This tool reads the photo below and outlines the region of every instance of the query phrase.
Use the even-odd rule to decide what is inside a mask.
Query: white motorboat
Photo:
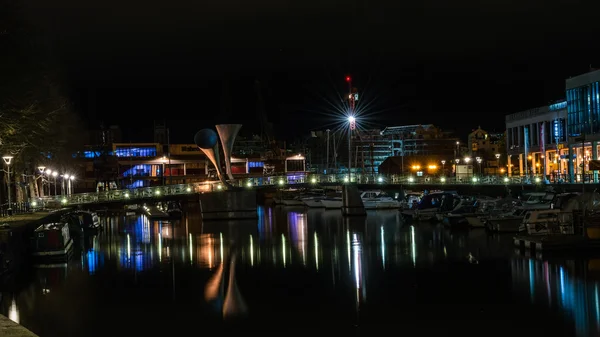
[[[571,234],[573,218],[573,210],[579,206],[579,201],[575,198],[580,194],[576,193],[567,193],[556,195],[555,202],[550,209],[538,209],[527,212],[519,228],[519,232],[526,232],[530,235],[567,234]],[[571,200],[576,201],[571,203]]]
[[[342,197],[329,197],[321,199],[321,204],[327,209],[341,209],[343,205],[343,201]]]
[[[366,191],[361,194],[361,198],[363,202],[364,208],[368,210],[379,209],[400,209],[400,202],[391,197],[383,195],[382,191]]]

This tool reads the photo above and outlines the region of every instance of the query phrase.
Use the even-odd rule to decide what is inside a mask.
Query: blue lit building
[[[549,105],[523,111],[506,116],[505,120],[506,126],[506,144],[508,157],[506,162],[508,175],[526,176],[532,178],[536,176],[545,177],[552,181],[560,179],[568,179],[568,156],[566,128],[567,108],[567,102],[563,100]]]
[[[600,139],[600,70],[595,70],[566,80],[566,90],[568,118],[567,123],[567,131],[569,138],[568,151],[570,154],[569,169],[569,173],[571,177],[570,182],[579,182],[583,180],[582,173],[586,173],[585,181],[591,181],[598,182],[598,176],[597,172],[588,174],[589,170],[588,168],[589,160],[598,160],[598,143]]]
[[[171,144],[169,148],[158,143],[113,143],[108,151],[101,151],[93,147],[89,147],[74,156],[82,161],[86,171],[80,174],[78,182],[81,188],[87,190],[98,189],[97,185],[103,184],[98,181],[97,165],[93,164],[103,155],[108,156],[117,163],[114,178],[114,184],[111,179],[111,188],[135,188],[166,184],[180,184],[204,181],[210,177],[214,169],[206,157],[195,144]],[[259,159],[245,159],[232,158],[232,174],[237,175],[253,174],[258,172],[262,175],[264,163]]]

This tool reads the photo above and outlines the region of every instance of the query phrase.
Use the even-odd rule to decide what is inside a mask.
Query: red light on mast
[[[347,76],[346,79],[347,82],[350,82],[351,81],[351,77],[349,76]]]

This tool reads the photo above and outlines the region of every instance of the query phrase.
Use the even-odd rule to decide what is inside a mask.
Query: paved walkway
[[[37,337],[37,335],[28,330],[22,326],[14,322],[8,318],[0,314],[0,336],[7,337]]]

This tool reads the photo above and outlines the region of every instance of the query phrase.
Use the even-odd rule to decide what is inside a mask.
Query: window
[[[115,155],[118,157],[153,157],[157,156],[157,151],[156,146],[136,147],[124,147],[118,146],[115,151]]]
[[[251,168],[262,168],[264,167],[264,163],[262,162],[248,162],[248,167]]]

